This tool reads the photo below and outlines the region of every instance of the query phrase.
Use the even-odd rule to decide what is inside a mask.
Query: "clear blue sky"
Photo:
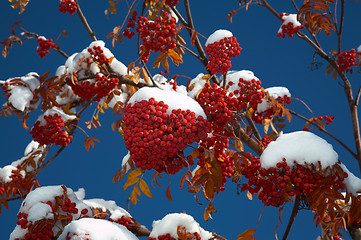
[[[310,71],[314,51],[304,42],[296,37],[283,39],[275,37],[281,22],[264,9],[256,6],[241,10],[233,17],[233,23],[227,22],[227,13],[237,7],[236,1],[191,1],[192,12],[196,28],[202,35],[207,36],[219,29],[227,29],[233,32],[243,50],[239,56],[232,61],[232,70],[251,70],[262,82],[262,87],[284,86],[289,89],[293,97],[302,99],[313,111],[315,115],[334,115],[336,120],[327,128],[353,149],[351,122],[345,96],[337,81],[325,76],[325,63],[319,57],[315,59],[324,63],[319,70]],[[127,152],[120,134],[112,131],[109,125],[117,119],[110,111],[100,117],[102,128],[87,132],[93,137],[100,139],[101,143],[96,143],[95,148],[87,152],[82,142],[86,136],[80,131],[76,132],[73,143],[69,145],[65,151],[39,175],[38,180],[42,186],[64,184],[74,190],[85,188],[87,198],[103,198],[107,200],[115,200],[119,206],[126,208],[126,201],[131,191],[121,191],[124,180],[116,184],[111,183],[114,173],[120,168],[122,158]],[[248,200],[244,192],[237,196],[236,185],[230,182],[226,184],[226,191],[221,193],[214,202],[217,212],[209,222],[203,222],[203,212],[207,202],[202,198],[203,206],[198,205],[191,194],[179,190],[179,176],[171,176],[171,187],[173,202],[167,200],[165,194],[168,181],[164,175],[161,188],[151,189],[153,196],[152,200],[143,195],[139,204],[130,206],[130,212],[136,220],[150,228],[153,220],[157,220],[172,212],[185,212],[191,215],[208,231],[214,230],[228,239],[235,239],[237,235],[249,228],[255,228],[263,205],[255,196],[253,201]],[[23,14],[18,15],[18,10],[12,9],[7,1],[0,1],[1,16],[0,42],[11,34],[10,27],[13,22],[24,20],[22,25],[26,30],[51,38],[56,39],[61,31],[66,30],[70,37],[61,37],[58,43],[63,50],[70,55],[87,47],[91,41],[77,15],[62,14],[58,10],[58,1],[31,1]],[[25,41],[22,48],[15,44],[6,59],[0,58],[0,80],[5,80],[11,77],[22,76],[32,71],[42,74],[48,71],[55,73],[58,66],[64,64],[65,58],[53,51],[42,60],[36,53],[36,40]],[[137,58],[135,40],[130,41],[126,39],[123,44],[117,43],[114,49],[105,37],[117,25],[121,25],[124,18],[125,8],[125,0],[119,4],[119,14],[106,18],[104,11],[108,6],[107,1],[80,1],[81,6],[98,39],[104,40],[117,59],[127,65]],[[27,130],[23,129],[15,116],[0,119],[0,131],[1,135],[0,148],[1,155],[0,166],[4,166],[22,157],[26,146],[32,139]],[[355,4],[355,1],[347,1],[344,34],[342,49],[347,50],[358,47],[361,43],[361,32],[359,26],[361,19],[361,3]],[[312,212],[303,210],[297,217],[288,239],[315,239],[321,231],[314,227]],[[256,234],[256,239],[274,239],[274,230],[278,221],[278,209],[269,207],[265,209]],[[0,239],[7,239],[16,223],[16,215],[21,201],[10,202],[10,210],[4,210],[0,218]],[[179,74],[195,77],[198,73],[205,72],[201,64],[188,55],[179,68],[171,64],[170,75]],[[346,166],[358,176],[360,175],[356,161],[336,143],[320,132],[314,132],[332,144]],[[335,37],[327,38],[321,33],[320,42],[326,52],[336,48],[336,41]],[[277,11],[294,13],[291,1],[273,1]],[[308,117],[312,117],[305,106],[297,100],[293,100],[290,108]],[[278,237],[282,237],[292,207],[290,203],[285,209],[282,220],[284,224],[278,227]],[[289,132],[302,129],[303,122],[295,118],[284,132]],[[356,73],[350,78],[356,92],[358,90],[360,74]],[[33,124],[40,112],[35,112],[28,121],[29,127]],[[85,122],[93,111],[89,109],[88,113],[84,115]],[[186,41],[190,42],[185,30],[183,34]],[[178,9],[183,12],[182,0]],[[1,104],[5,101],[5,97],[1,97]],[[205,44],[205,39],[201,38],[201,42]],[[157,73],[156,69],[151,73]]]

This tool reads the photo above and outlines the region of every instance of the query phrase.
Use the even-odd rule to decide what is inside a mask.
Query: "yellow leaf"
[[[108,2],[110,6],[111,14],[116,14],[117,12],[117,10],[116,5],[114,1],[108,1]]]
[[[169,64],[167,58],[165,58],[167,57],[163,58],[161,63],[162,63],[163,68],[168,69],[169,69]]]
[[[252,195],[248,190],[247,192],[247,196],[249,200],[252,200]]]
[[[144,173],[145,172],[141,169],[135,169],[133,170],[129,173],[127,178],[129,179],[130,178],[138,177],[140,175]]]
[[[252,229],[248,229],[239,235],[237,236],[237,240],[249,240],[255,238],[252,235],[254,234],[256,230],[251,228]]]
[[[169,49],[168,52],[168,56],[170,57],[174,64],[178,66],[180,64],[178,63],[183,63],[183,61],[182,56],[173,50],[171,49]]]
[[[124,190],[125,190],[130,186],[138,182],[140,179],[136,177],[132,178],[129,179],[129,175],[128,174],[128,178],[126,183],[124,184],[123,189]]]
[[[138,201],[136,193],[136,191],[134,191],[134,188],[133,190],[130,197],[131,201],[135,206],[137,202]]]
[[[147,196],[151,198],[153,197],[152,193],[150,191],[148,186],[144,180],[142,179],[140,179],[139,182],[139,186],[142,192]]]
[[[167,57],[166,55],[166,51],[164,51],[160,53],[157,58],[153,64],[153,68],[157,68],[155,67],[159,68],[160,67],[160,63],[161,63],[163,59]]]
[[[135,185],[133,189],[134,192],[135,190],[135,193],[139,196],[141,196],[141,193],[139,189],[138,185]]]

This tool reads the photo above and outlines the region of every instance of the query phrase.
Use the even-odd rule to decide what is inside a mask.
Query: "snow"
[[[264,91],[269,93],[269,96],[274,98],[275,99],[279,98],[277,97],[282,97],[286,96],[291,97],[291,95],[288,89],[284,87],[271,87],[264,90]],[[257,111],[258,113],[267,111],[270,107],[270,103],[267,100],[263,99],[262,98],[262,102],[257,106]]]
[[[282,18],[283,22],[282,25],[286,25],[290,23],[292,23],[294,28],[296,28],[302,25],[301,24],[298,20],[297,22],[297,14],[289,14],[288,16],[284,15]],[[282,33],[282,27],[280,27],[278,31],[278,33]]]
[[[211,44],[219,41],[223,39],[228,37],[232,37],[233,36],[232,32],[231,32],[227,30],[220,29],[211,34],[208,38],[205,44],[206,47],[209,44]]]
[[[12,78],[5,81],[11,83],[12,80],[20,79],[22,81],[23,85],[19,85],[15,86],[9,85],[10,91],[10,95],[8,99],[8,102],[15,108],[21,111],[23,111],[27,108],[31,107],[35,108],[39,105],[39,101],[35,103],[31,104],[30,101],[34,99],[33,91],[40,87],[40,83],[38,79],[39,75],[38,74],[34,72],[30,72],[25,76],[18,78]]]
[[[72,222],[65,227],[63,233],[59,236],[58,240],[63,240],[67,239],[72,240],[86,239],[99,240],[105,240],[103,239],[112,240],[137,240],[138,238],[133,234],[125,227],[119,224],[113,223],[109,221],[101,219],[87,218],[83,218]]]
[[[126,172],[128,172],[130,170],[130,166],[128,162],[128,161],[130,157],[130,152],[128,151],[127,155],[123,157],[122,164],[122,168],[125,164],[126,168]]]
[[[310,132],[304,131],[298,131],[294,132],[280,135],[275,141],[271,142],[263,152],[260,158],[260,162],[262,167],[266,169],[273,167],[275,168],[277,163],[281,161],[285,158],[288,165],[292,168],[295,162],[301,165],[305,163],[317,165],[319,160],[323,169],[327,167],[331,166],[337,163],[338,159],[338,155],[333,149],[332,145],[323,139],[314,134]]]
[[[12,175],[12,170],[17,170],[17,168],[11,165],[8,165],[2,168],[0,168],[0,182],[6,183],[11,182],[12,178],[9,177]]]
[[[162,220],[154,221],[152,225],[153,227],[152,231],[149,237],[156,238],[159,236],[169,233],[173,238],[178,239],[177,231],[179,225],[185,228],[187,232],[192,233],[198,233],[202,240],[212,239],[212,233],[206,231],[200,227],[199,223],[196,222],[192,216],[182,213],[173,213],[165,216]]]
[[[361,53],[361,45],[357,48],[356,52],[357,50],[357,53]]]
[[[204,87],[207,81],[208,80],[201,78],[205,76],[204,75],[203,73],[200,73],[193,79],[189,82],[188,87],[188,96],[194,99],[195,99],[197,95]]]
[[[52,209],[49,205],[44,203],[38,202],[32,206],[31,211],[30,210],[27,220],[33,222],[40,220],[41,219],[52,219],[54,218],[54,214],[52,213]]]
[[[114,56],[109,49],[105,47],[105,43],[103,41],[99,40],[97,41],[91,42],[91,44],[86,48],[79,53],[75,53],[69,57],[65,63],[65,67],[67,71],[67,73],[74,73],[78,71],[79,70],[83,70],[87,69],[88,65],[84,60],[87,58],[90,58],[90,53],[88,52],[88,48],[92,48],[95,46],[100,46],[103,51],[103,53],[108,59],[113,58],[111,61],[110,65],[113,71],[121,75],[126,75],[127,73],[127,67],[121,62],[114,58],[113,59]],[[90,72],[94,74],[96,74],[100,72],[100,70],[96,63],[91,63],[89,67],[90,67]],[[58,75],[59,74],[64,70],[61,68],[57,70]],[[78,72],[78,76],[81,77],[84,75],[83,72]]]
[[[63,112],[63,110],[57,107],[53,107],[53,108],[46,110],[42,115],[38,117],[37,121],[40,121],[40,125],[38,126],[42,126],[46,124],[46,119],[45,121],[44,116],[52,115],[56,114],[60,116],[63,120],[65,124],[67,122],[73,120],[77,118],[75,115],[69,115]]]
[[[361,193],[361,179],[357,177],[351,172],[350,172],[344,164],[342,164],[340,165],[344,172],[348,173],[348,177],[343,180],[345,181],[343,181],[346,186],[347,192],[351,193],[352,195],[357,196]]]
[[[158,102],[162,101],[168,105],[167,114],[171,114],[172,110],[175,109],[188,110],[188,109],[196,114],[196,116],[201,116],[206,119],[206,115],[200,105],[193,99],[184,94],[172,91],[166,91],[155,88],[148,87],[144,87],[139,90],[129,99],[128,104],[132,104],[144,100],[148,101],[150,98],[154,98]]]
[[[35,150],[39,148],[39,143],[33,140],[27,145],[26,149],[25,147],[24,156],[26,156]]]
[[[87,200],[83,200],[83,202],[87,205],[92,208],[98,208],[102,210],[104,212],[109,211],[111,214],[110,218],[114,219],[115,220],[122,217],[123,216],[127,217],[131,217],[131,215],[124,209],[116,205],[115,201],[109,200],[111,201],[107,201],[103,199],[89,199]]]

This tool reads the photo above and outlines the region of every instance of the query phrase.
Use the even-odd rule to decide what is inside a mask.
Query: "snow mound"
[[[198,222],[196,222],[192,216],[182,213],[173,213],[165,216],[162,220],[154,221],[152,226],[153,226],[152,232],[149,237],[152,238],[156,238],[159,236],[169,233],[173,238],[178,239],[178,235],[177,232],[178,226],[185,228],[187,232],[192,233],[198,233],[202,240],[207,240],[212,238],[212,233],[208,232],[201,228]]]
[[[266,169],[273,167],[275,168],[277,163],[281,161],[285,158],[288,165],[292,168],[295,162],[301,165],[305,163],[317,165],[319,160],[323,169],[333,165],[337,163],[338,159],[338,154],[334,150],[331,144],[314,134],[310,132],[304,131],[299,131],[280,135],[276,141],[271,142],[263,152],[260,158],[260,162],[262,167]]]
[[[206,116],[200,105],[193,99],[184,94],[172,91],[164,91],[157,88],[144,87],[139,90],[129,99],[128,104],[133,104],[137,102],[140,102],[144,100],[148,101],[149,99],[154,98],[154,100],[159,102],[162,101],[169,106],[168,107],[167,114],[171,114],[173,109],[180,109],[186,111],[188,109],[196,114],[196,116],[201,116],[206,120]]]
[[[264,91],[269,93],[269,96],[275,98],[273,99],[277,99],[279,97],[285,97],[283,96],[291,97],[291,95],[289,91],[286,87],[269,87],[271,88],[266,88]],[[257,111],[258,113],[267,111],[270,107],[270,103],[267,100],[263,99],[262,98],[262,102],[257,106]]]
[[[88,218],[84,218],[79,220],[73,221],[65,227],[63,233],[59,236],[58,240],[77,240],[81,239],[102,240],[106,239],[109,240],[137,240],[138,238],[133,234],[125,227],[119,224],[113,223],[106,220],[100,219]]]
[[[361,179],[357,177],[347,169],[347,168],[344,164],[340,164],[340,165],[344,172],[348,173],[348,177],[343,180],[345,181],[343,181],[346,186],[347,191],[353,195],[356,196],[358,196],[360,192],[361,194]]]
[[[228,37],[232,37],[233,35],[230,31],[221,29],[214,32],[214,33],[209,36],[205,44],[206,47],[209,44],[211,44],[219,41],[223,39]]]

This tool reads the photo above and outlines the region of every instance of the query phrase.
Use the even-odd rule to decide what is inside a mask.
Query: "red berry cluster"
[[[75,1],[73,0],[62,0],[59,4],[59,10],[62,14],[63,13],[69,12],[70,15],[73,15],[76,11],[77,13],[77,6]]]
[[[127,27],[128,28],[124,29],[123,35],[129,39],[130,39],[135,36],[135,33],[130,31],[130,30],[135,28],[135,23],[137,19],[137,12],[135,11],[133,12],[132,13],[132,17],[128,19]]]
[[[166,0],[165,3],[169,5],[176,6],[174,5],[178,5],[179,1],[180,0]]]
[[[149,56],[151,52],[163,52],[176,47],[176,39],[174,38],[176,34],[176,20],[170,16],[169,12],[162,12],[161,16],[157,17],[154,21],[149,21],[146,17],[140,16],[137,22],[139,27],[135,30],[139,33],[139,35],[142,41],[140,57],[147,63]]]
[[[232,65],[230,59],[235,57],[239,55],[242,49],[237,41],[236,37],[226,37],[217,42],[212,43],[205,46],[206,53],[209,55],[208,60],[207,68],[211,71],[212,74],[219,73],[225,75]]]
[[[101,47],[99,46],[93,46],[93,48],[88,48],[88,52],[89,52],[91,56],[89,57],[93,60],[91,61],[98,63],[99,65],[103,65],[104,64],[109,63],[109,59],[105,57],[105,56]],[[88,63],[90,63],[91,62],[89,58],[87,58],[86,61]]]
[[[358,54],[353,48],[352,50],[340,53],[338,56],[337,62],[338,64],[338,70],[343,72],[347,71],[345,72],[351,71],[352,74],[352,70],[347,69],[355,65],[356,61],[356,55]]]
[[[287,34],[291,39],[293,36],[293,34],[297,33],[299,30],[304,28],[304,26],[302,24],[296,27],[292,21],[291,21],[286,24],[285,23],[284,24],[286,17],[290,15],[286,13],[281,13],[280,15],[282,23],[283,23],[281,27],[281,31],[277,33],[277,36],[280,37],[285,38],[285,34]]]
[[[46,122],[45,124],[40,124],[42,123],[38,120],[34,125],[30,132],[30,133],[35,141],[36,141],[42,145],[47,145],[51,143],[55,143],[56,145],[67,146],[68,143],[70,143],[73,136],[69,135],[67,131],[64,129],[64,125],[65,126],[63,118],[56,113],[52,115],[46,115],[43,117]]]
[[[40,38],[37,38],[37,42],[39,43],[39,47],[37,48],[37,52],[40,57],[42,58],[46,56],[49,52],[49,49],[51,49],[55,47],[56,45],[53,41],[53,39],[46,39],[42,37],[38,37]]]
[[[201,106],[208,118],[211,123],[212,121],[212,127],[215,131],[219,132],[223,132],[225,126],[232,117],[234,116],[233,111],[241,111],[239,100],[235,97],[234,97],[233,93],[229,93],[224,89],[220,87],[214,83],[211,85],[207,82],[204,87],[198,96],[196,100]]]
[[[276,164],[277,168],[272,167],[268,169],[265,169],[261,167],[259,158],[251,156],[251,161],[249,165],[242,162],[241,165],[243,169],[242,174],[248,179],[248,183],[243,183],[241,190],[244,191],[248,190],[252,194],[258,193],[258,197],[265,205],[279,207],[289,200],[289,198],[296,195],[301,197],[301,200],[306,200],[312,194],[315,189],[323,188],[325,189],[332,188],[336,190],[344,189],[345,187],[343,180],[347,177],[347,173],[343,173],[341,177],[336,171],[334,175],[322,175],[320,171],[316,170],[317,167],[312,164],[307,167],[297,164],[291,169],[287,164],[286,159]]]
[[[321,116],[312,118],[313,121],[321,120],[319,121],[325,120],[325,124],[329,125],[328,124],[333,122],[334,118],[334,116],[330,116],[324,115],[323,117]]]
[[[172,237],[169,233],[161,235],[160,235],[155,238],[149,237],[148,236],[148,240],[176,240],[176,239]],[[188,239],[201,240],[201,239],[200,235],[196,232],[191,235],[193,236],[188,236],[187,240]]]
[[[122,225],[128,228],[131,227],[134,223],[134,219],[133,219],[129,217],[122,216],[122,217],[115,220],[114,220],[111,218],[107,219],[111,222],[114,222]]]
[[[252,114],[252,119],[257,123],[261,124],[263,119],[272,119],[274,115],[276,110],[277,110],[274,106],[270,106],[266,111],[262,112],[254,112],[253,116]],[[285,95],[285,96],[282,97],[280,96],[275,99],[277,102],[284,106],[291,103],[291,98]],[[283,111],[281,110],[278,115],[279,116],[281,117],[283,115]]]
[[[107,78],[106,76],[97,74],[95,80],[89,80],[79,81],[75,84],[69,79],[71,78],[67,78],[67,81],[70,86],[75,94],[84,99],[88,101],[92,99],[93,96],[97,95],[97,97],[95,101],[99,102],[102,97],[108,96],[111,91],[118,85],[119,79],[117,78]]]
[[[231,91],[238,100],[240,105],[240,107],[244,110],[248,109],[246,108],[251,108],[255,110],[256,110],[259,103],[261,103],[265,95],[264,91],[262,91],[261,82],[261,81],[257,79],[253,79],[249,81],[242,78],[239,78],[236,90]],[[229,81],[226,86],[226,88],[229,92],[230,87],[234,84],[232,81]]]
[[[146,170],[154,169],[159,172],[167,172],[171,174],[177,173],[180,169],[189,164],[185,161],[184,156],[182,151],[190,144],[197,142],[205,138],[209,127],[208,121],[201,116],[196,117],[195,113],[188,110],[185,111],[180,109],[172,110],[171,114],[167,114],[168,105],[161,101],[157,102],[152,98],[147,101],[136,102],[135,104],[128,104],[124,110],[124,133],[125,145],[130,152],[131,156],[135,163],[136,167]]]

